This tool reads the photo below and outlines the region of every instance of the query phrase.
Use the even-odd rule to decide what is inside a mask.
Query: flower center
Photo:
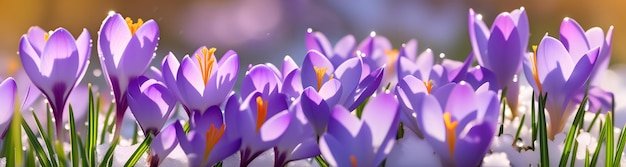
[[[424,81],[423,82],[423,83],[427,90],[428,94],[430,94],[433,87],[433,80],[429,80],[428,82]]]
[[[388,72],[391,73],[393,72],[395,63],[398,58],[399,54],[399,51],[396,49],[392,49],[390,50],[385,50],[385,54],[388,58],[388,62],[387,65],[389,68]]]
[[[215,57],[213,57],[214,53],[216,50],[216,48],[212,48],[208,49],[203,47],[200,51],[202,55],[197,54],[195,55],[197,59],[200,70],[204,83],[205,87],[208,82],[209,79],[212,72],[214,61],[215,63]]]
[[[538,75],[537,57],[537,45],[533,45],[532,47],[533,51],[533,54],[531,58],[532,67],[532,71],[534,78],[535,81],[538,88],[540,92],[542,92],[542,88]]]
[[[224,132],[226,126],[224,125],[220,125],[219,129],[214,126],[216,125],[212,124],[211,124],[209,129],[210,130],[206,131],[206,145],[204,154],[203,158],[203,162],[206,162],[212,150],[217,143],[221,138]]]
[[[257,117],[256,132],[258,133],[265,120],[267,113],[268,101],[263,99],[260,95],[256,98],[257,110]]]
[[[137,22],[135,23],[133,23],[133,21],[130,17],[126,17],[125,20],[131,33],[131,35],[134,35],[137,30],[142,26],[144,22],[143,21],[141,18],[137,19]]]
[[[454,152],[456,135],[455,130],[456,132],[456,128],[458,125],[458,121],[452,121],[452,117],[450,113],[449,112],[445,112],[443,115],[444,122],[446,129],[446,134],[449,152],[449,153],[451,157],[454,157]]]
[[[46,41],[47,42],[49,38],[51,33],[44,33],[44,41]]]
[[[358,167],[357,161],[355,156],[353,155],[351,155],[350,158],[350,160],[352,167]]]
[[[322,68],[315,66],[314,65],[315,74],[316,72],[317,84],[317,91],[319,92],[321,88],[323,81],[324,75],[325,75],[328,68]],[[331,74],[329,78],[329,80],[332,80],[334,76],[334,75]]]

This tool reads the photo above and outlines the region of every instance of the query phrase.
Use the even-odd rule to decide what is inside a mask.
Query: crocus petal
[[[314,50],[319,51],[319,52],[324,54],[325,55],[329,55],[332,48],[328,40],[324,34],[320,32],[307,32],[306,37],[305,35],[306,47],[307,51]]]
[[[242,83],[241,90],[241,95],[246,97],[256,90],[266,95],[272,92],[276,92],[281,86],[281,81],[271,69],[264,65],[256,65],[249,70]]]
[[[89,65],[89,60],[91,53],[91,38],[89,33],[87,29],[83,29],[82,33],[80,35],[76,40],[76,46],[78,51],[79,59],[79,68],[78,79],[76,80],[81,81],[85,74]],[[79,82],[76,83],[77,86]]]
[[[428,78],[432,67],[434,63],[434,55],[431,49],[426,49],[426,50],[422,52],[419,56],[416,61],[416,65],[419,70],[422,79],[424,79]]]
[[[395,134],[395,131],[397,131],[398,111],[398,103],[393,94],[382,93],[371,99],[366,105],[363,111],[361,119],[371,128],[373,137],[373,142],[375,146],[379,146],[388,138],[390,134]]]
[[[362,72],[362,60],[358,57],[353,58],[349,59],[343,63],[336,69],[335,74],[338,80],[341,81],[341,86],[343,90],[342,94],[347,95],[354,91],[357,87],[359,83],[361,74]],[[342,96],[340,102],[345,102],[347,98],[350,98],[347,96]]]
[[[23,68],[26,73],[32,82],[33,83],[45,83],[44,79],[40,71],[39,70],[40,60],[41,62],[39,55],[33,47],[29,41],[28,37],[26,36],[22,36],[20,40],[19,49],[19,53]]]
[[[350,161],[350,154],[348,149],[336,149],[339,148],[344,148],[346,143],[342,143],[336,139],[333,135],[325,134],[324,135],[320,137],[320,142],[319,140],[321,154],[329,164],[331,166],[336,166],[343,165],[348,166],[351,164]]]
[[[498,17],[495,22],[496,22],[488,42],[489,46],[487,51],[490,55],[488,59],[483,60],[487,66],[491,71],[495,71],[496,79],[498,80],[499,88],[502,89],[511,83],[514,75],[518,73],[519,69],[521,68],[523,48],[520,48],[520,38],[512,20],[508,17]]]
[[[37,55],[41,55],[43,52],[44,47],[46,42],[44,37],[47,32],[46,32],[41,28],[37,26],[32,26],[34,27],[30,27],[26,35],[36,54]]]
[[[331,80],[323,84],[318,93],[321,97],[325,99],[329,106],[333,106],[339,104],[341,96],[342,97],[344,96],[340,93],[344,90],[341,82],[337,80]]]
[[[356,43],[356,38],[352,35],[346,35],[338,41],[335,45],[334,49],[334,53],[330,55],[326,55],[333,64],[336,68],[337,67],[347,59],[354,54],[354,47]]]
[[[157,24],[154,20],[149,20],[142,25],[135,33],[130,40],[126,46],[122,56],[120,62],[119,66],[123,69],[125,74],[130,77],[141,75],[147,68],[151,61],[154,56],[154,53],[156,50],[159,37],[159,29]]]
[[[471,45],[472,43],[473,52],[477,59],[478,63],[484,65],[483,62],[482,58],[485,54],[486,56],[487,46],[487,42],[490,34],[489,30],[485,24],[477,14],[475,14],[474,10],[470,8],[469,10],[468,19],[468,23]]]
[[[177,79],[176,81],[180,94],[183,95],[181,100],[183,104],[184,104],[191,109],[199,110],[203,110],[208,107],[203,97],[202,96],[202,92],[204,92],[205,87],[202,81],[201,75],[198,67],[193,62],[193,60],[186,56],[183,59],[177,74]]]
[[[290,113],[286,110],[278,113],[273,116],[265,121],[265,122],[261,127],[259,131],[262,141],[274,141],[280,139],[280,138],[284,133],[286,131],[289,124],[292,118]]]
[[[8,78],[6,79],[0,83],[0,111],[4,112],[0,115],[0,138],[4,138],[4,134],[11,121],[10,121],[13,116],[15,104],[15,99],[17,91],[17,86],[13,78]]]
[[[314,50],[309,50],[304,59],[301,70],[302,84],[304,88],[311,86],[317,88],[318,81],[314,67],[321,68],[327,68],[325,76],[330,76],[334,71],[334,67],[330,61],[318,51]],[[326,79],[322,79],[322,83],[328,80],[329,77],[323,77]]]
[[[117,71],[117,69],[123,53],[132,36],[127,24],[123,18],[120,14],[115,14],[107,17],[101,27],[99,36],[98,41],[98,49],[100,57],[103,61],[108,71],[111,72],[112,70]]]
[[[79,62],[79,57],[75,41],[71,34],[66,30],[62,28],[59,28],[52,34],[50,36],[43,51],[43,55],[41,57],[40,72],[41,70],[42,75],[52,79],[52,82],[61,82],[66,84],[66,86],[74,86],[77,78]]]
[[[585,33],[580,25],[573,19],[567,17],[562,20],[560,31],[560,38],[564,45],[567,49],[572,57],[575,62],[579,59],[590,49]]]
[[[286,74],[283,80],[283,84],[281,90],[281,92],[287,95],[290,99],[292,98],[294,99],[298,97],[303,90],[302,84],[301,82],[300,69],[296,69],[289,72],[291,73]]]
[[[444,111],[452,114],[455,119],[460,120],[466,117],[467,115],[476,110],[475,106],[477,102],[476,101],[473,88],[471,86],[462,84],[458,84],[451,90],[450,94],[446,100],[438,100],[446,105]],[[435,94],[436,96],[441,94]]]
[[[225,99],[227,95],[231,92],[234,86],[237,79],[239,66],[239,61],[238,57],[236,53],[232,53],[229,55],[225,55],[226,60],[223,61],[215,73],[210,78],[204,90],[203,97],[209,97],[209,101],[204,101],[210,105],[218,105],[222,103]]]
[[[179,92],[177,82],[178,70],[180,66],[180,64],[173,53],[169,52],[165,57],[163,60],[161,68],[162,70],[162,74],[164,83],[166,84],[169,89],[177,98],[182,99],[182,98]]]
[[[295,62],[289,55],[285,56],[282,63],[282,67],[281,72],[284,80],[285,79],[286,79],[288,74],[292,72],[292,71],[300,68],[298,66]]]
[[[570,93],[565,93],[568,95],[573,95],[576,90],[579,89],[584,86],[584,85],[587,81],[595,63],[599,52],[598,48],[595,48],[587,53],[579,60],[571,73],[574,75],[569,75],[569,79],[568,77],[567,82],[563,87],[563,90]]]
[[[151,130],[157,131],[160,130],[165,122],[169,117],[174,108],[177,101],[175,97],[168,91],[165,85],[153,79],[149,79],[145,77],[141,77],[134,80],[129,83],[128,96],[128,103],[135,118],[146,134]]]
[[[570,78],[568,72],[574,68],[574,64],[569,54],[563,45],[556,39],[552,37],[546,36],[542,39],[537,50],[537,74],[542,84],[547,79],[546,77],[549,71],[552,71],[553,69],[560,68],[562,69],[562,75],[566,78]]]
[[[163,162],[166,158],[174,149],[178,144],[178,141],[176,133],[176,129],[174,124],[172,124],[168,126],[156,136],[150,145],[150,150],[151,154],[156,156],[157,158],[158,156],[159,163]]]
[[[495,132],[495,128],[491,124],[485,123],[481,123],[483,124],[474,125],[465,135],[461,134],[458,139],[455,146],[455,151],[454,160],[457,165],[466,165],[473,166],[478,165],[482,162],[483,158],[487,152],[492,139]]]
[[[415,61],[416,57],[415,57],[417,54],[418,42],[416,39],[412,39],[405,43],[404,43],[402,48],[400,51],[398,56],[401,57],[405,57],[411,60],[411,61]]]
[[[300,100],[302,107],[303,112],[306,116],[315,130],[316,134],[322,134],[326,129],[326,127],[330,118],[330,110],[329,106],[323,98],[317,94],[317,92],[311,87],[305,89]]]
[[[524,6],[519,9],[517,9],[511,12],[511,15],[512,19],[516,22],[516,26],[519,34],[520,40],[520,48],[524,49],[524,52],[527,47],[530,34],[528,19]]]
[[[425,139],[429,142],[435,151],[439,154],[442,159],[449,159],[449,152],[448,147],[446,141],[446,131],[445,126],[443,120],[443,112],[441,108],[439,103],[435,97],[429,95],[424,97],[422,105],[420,110],[417,110],[417,118],[420,119],[418,122],[423,131]]]

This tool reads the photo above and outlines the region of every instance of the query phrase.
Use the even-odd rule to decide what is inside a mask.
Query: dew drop
[[[102,75],[102,71],[99,69],[94,69],[93,71],[93,75],[96,77],[100,77]]]
[[[312,33],[313,29],[312,31],[312,28],[307,28],[306,32],[307,30],[307,33]]]
[[[483,17],[482,14],[477,14],[476,17],[477,20],[482,20]]]
[[[444,53],[440,53],[439,57],[442,59],[445,58],[445,54]]]
[[[108,12],[108,16],[111,16],[115,14],[116,12],[113,10],[109,10]]]
[[[370,33],[370,37],[375,37],[376,36],[376,32],[375,31],[371,31]]]

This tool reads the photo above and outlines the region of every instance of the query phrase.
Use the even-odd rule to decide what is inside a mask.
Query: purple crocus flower
[[[275,147],[285,133],[289,126],[292,119],[292,114],[288,110],[288,105],[286,95],[278,92],[281,83],[274,71],[265,65],[255,65],[248,71],[246,76],[243,81],[241,91],[242,96],[247,96],[240,105],[233,105],[241,107],[237,109],[227,110],[226,112],[231,114],[238,119],[238,131],[242,138],[242,146],[240,150],[241,157],[240,166],[246,166],[259,155],[269,149]],[[237,100],[229,100],[230,103]]]
[[[347,35],[342,38],[336,43],[334,47],[332,47],[329,41],[323,33],[319,32],[314,32],[309,28],[307,31],[305,38],[306,42],[306,50],[317,50],[328,58],[335,68],[337,67],[345,61],[354,55],[355,37],[352,35]]]
[[[178,145],[177,127],[182,127],[178,121],[168,126],[155,136],[153,141],[151,142],[149,151],[148,160],[147,160],[150,166],[159,166],[165,159]]]
[[[541,41],[538,47],[532,46],[536,53],[531,57],[525,57],[524,62],[524,72],[527,80],[537,94],[547,94],[546,107],[550,115],[550,121],[549,138],[553,139],[556,134],[561,132],[567,119],[574,110],[571,101],[574,96],[580,89],[584,89],[585,82],[587,82],[598,56],[599,50],[597,47],[588,51],[583,55],[579,57],[572,56],[560,41],[552,37],[546,35]]]
[[[428,95],[424,95],[424,97],[413,103],[417,114],[413,119],[417,119],[419,126],[423,128],[423,133],[425,138],[439,156],[444,166],[478,166],[487,152],[494,136],[497,124],[499,108],[498,107],[499,102],[495,93],[485,88],[479,88],[475,91],[471,86],[463,83],[452,83],[445,85]]]
[[[47,33],[38,27],[31,27],[28,33],[22,36],[20,41],[19,52],[22,63],[25,70],[32,82],[47,98],[51,106],[56,123],[57,139],[62,140],[62,120],[64,108],[68,97],[72,90],[80,81],[84,75],[87,68],[90,51],[91,41],[88,30],[84,29],[80,36],[76,40],[68,31],[63,28],[59,28],[53,31]]]
[[[383,93],[372,98],[366,105],[363,111],[361,119],[352,114],[342,106],[335,106],[328,124],[328,132],[321,136],[319,142],[321,154],[331,166],[378,166],[385,158],[389,154],[395,143],[395,137],[398,127],[398,103],[392,94]]]
[[[237,135],[238,131],[236,122],[230,122],[229,119],[237,119],[235,118],[229,118],[230,114],[226,113],[226,118],[224,117],[220,108],[216,106],[212,106],[204,112],[193,112],[190,121],[190,130],[186,135],[180,123],[175,123],[176,135],[181,147],[188,157],[190,166],[212,166],[233,154],[241,147],[241,138]],[[233,95],[226,108],[227,112],[231,112],[227,110],[237,110],[238,106],[234,104],[239,98]]]
[[[275,157],[274,166],[277,167],[283,167],[288,163],[292,161],[308,158],[319,155],[320,153],[319,148],[317,142],[317,137],[313,131],[311,131],[311,125],[304,114],[302,110],[301,103],[299,103],[299,100],[295,100],[289,108],[289,113],[290,111],[292,117],[287,129],[284,133],[283,136],[274,148]]]
[[[468,22],[470,38],[473,49],[473,53],[481,66],[493,71],[498,81],[499,88],[502,89],[508,86],[512,83],[514,75],[518,74],[521,69],[522,62],[522,58],[525,54],[529,38],[529,31],[528,20],[524,7],[510,12],[512,13],[505,12],[500,14],[496,17],[490,31],[482,20],[482,16],[475,13],[473,9],[469,9]]]
[[[100,28],[98,42],[98,51],[100,58],[100,62],[108,83],[111,87],[115,98],[116,106],[116,126],[115,137],[119,137],[120,130],[124,115],[128,107],[127,96],[127,86],[131,80],[143,74],[148,67],[154,55],[159,38],[159,29],[157,23],[153,20],[149,20],[144,23],[142,19],[138,19],[135,23],[130,17],[125,19],[119,14],[115,13],[107,17]]]
[[[572,57],[577,58],[582,56],[590,49],[598,47],[599,49],[599,54],[597,60],[589,78],[590,86],[588,93],[589,101],[589,111],[594,112],[600,111],[605,112],[610,111],[613,95],[613,94],[599,88],[600,82],[606,70],[607,70],[611,54],[612,36],[613,27],[611,26],[607,32],[606,37],[602,29],[598,27],[591,28],[585,32],[579,24],[573,18],[566,18],[561,22],[560,33],[560,38],[563,44]],[[581,103],[585,93],[585,90],[580,90],[577,94],[575,98],[576,103]]]
[[[0,139],[4,139],[4,136],[7,129],[10,124],[13,117],[13,114],[15,110],[15,102],[17,90],[17,86],[14,79],[12,78],[7,78],[0,83],[0,112],[4,112],[0,117]]]
[[[154,79],[150,79],[144,76],[140,76],[129,83],[127,100],[132,113],[146,136],[151,135],[157,135],[160,131],[165,123],[169,118],[176,104],[177,100],[170,92],[164,84]]]
[[[162,72],[163,78],[168,88],[179,100],[189,115],[192,115],[192,112],[203,112],[212,106],[218,106],[222,104],[234,86],[237,78],[239,66],[239,60],[236,52],[231,50],[225,53],[223,57],[218,61],[214,55],[216,48],[208,48],[203,46],[196,50],[193,56],[185,56],[180,64],[173,53],[169,53],[164,59],[162,65]]]

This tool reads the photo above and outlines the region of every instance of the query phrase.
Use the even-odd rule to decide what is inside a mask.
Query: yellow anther
[[[209,129],[210,130],[206,131],[206,142],[205,151],[203,157],[203,163],[205,163],[209,156],[212,150],[221,138],[225,130],[225,125],[220,125],[219,129],[214,126],[216,125],[212,124],[211,124]]]
[[[449,152],[449,153],[451,157],[454,157],[454,152],[456,136],[456,128],[458,125],[458,121],[452,121],[452,117],[450,113],[449,112],[445,112],[443,115],[444,122],[446,130],[446,134]]]
[[[355,156],[353,155],[351,155],[350,158],[350,160],[352,167],[358,167],[357,161]]]
[[[126,17],[125,20],[131,33],[131,35],[134,35],[137,30],[142,26],[144,22],[143,21],[141,18],[138,18],[136,23],[133,23],[133,21],[130,17]]]
[[[433,80],[429,80],[428,82],[424,81],[423,82],[423,83],[427,90],[427,93],[430,94],[433,87]]]
[[[44,33],[44,41],[46,41],[47,42],[50,36],[50,33]]]
[[[258,133],[261,127],[264,123],[267,115],[268,101],[263,99],[260,95],[256,98],[257,110],[257,117],[256,132]]]
[[[213,65],[215,61],[214,53],[216,50],[216,48],[212,48],[208,49],[206,48],[202,48],[200,52],[201,52],[202,55],[197,54],[195,55],[197,59],[205,87],[208,82],[210,78],[211,72],[212,74]]]
[[[532,47],[533,51],[533,54],[531,58],[532,67],[532,71],[534,78],[536,84],[540,92],[542,92],[542,88],[541,83],[538,76],[537,56],[537,45],[533,45]]]
[[[317,91],[319,92],[323,83],[323,79],[325,74],[328,69],[329,68],[320,68],[316,66],[314,66],[315,74],[316,72],[317,84]],[[329,79],[330,81],[333,77],[333,75],[330,75]]]

